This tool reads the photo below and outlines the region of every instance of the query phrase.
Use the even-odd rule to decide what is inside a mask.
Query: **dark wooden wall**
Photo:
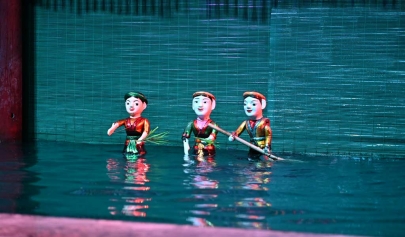
[[[6,141],[21,140],[22,136],[22,105],[23,101],[22,90],[22,63],[21,22],[21,1],[11,1],[1,0],[0,3],[0,84],[0,142]]]

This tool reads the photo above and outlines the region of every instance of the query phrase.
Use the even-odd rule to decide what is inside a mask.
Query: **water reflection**
[[[32,199],[33,196],[39,193],[39,187],[35,184],[38,180],[36,173],[26,170],[37,163],[36,147],[24,144],[6,143],[0,143],[0,152],[1,156],[0,169],[0,213],[30,213],[36,209],[40,204]],[[26,145],[27,149],[24,149]]]
[[[152,200],[148,196],[148,191],[151,187],[147,185],[149,181],[147,174],[150,168],[150,164],[148,164],[146,158],[141,157],[137,158],[129,157],[125,157],[124,159],[110,158],[107,161],[107,174],[111,181],[124,184],[122,188],[125,192],[119,197],[114,197],[109,200],[113,205],[108,206],[109,213],[112,215],[121,215],[139,217],[146,217],[147,215],[146,209],[150,209],[147,203]]]
[[[126,164],[125,171],[126,171],[125,178],[125,182],[128,183],[132,183],[142,185],[146,185],[145,184],[150,181],[147,178],[146,173],[149,171],[150,165],[146,163],[146,159],[144,158],[140,158],[135,160],[128,160]],[[144,190],[149,190],[149,187],[145,186],[143,186]]]
[[[188,210],[186,220],[195,226],[212,226],[216,225],[221,226],[225,225],[229,226],[256,229],[270,229],[268,221],[268,217],[273,216],[275,213],[267,199],[269,195],[269,187],[272,164],[271,162],[257,162],[251,163],[243,162],[231,163],[219,166],[213,158],[191,157],[184,157],[183,172],[189,174],[183,183],[186,189],[191,189],[190,198],[194,203]]]
[[[272,212],[271,203],[264,198],[268,195],[268,185],[270,181],[272,162],[252,162],[252,163],[235,171],[237,177],[241,187],[236,186],[235,189],[241,189],[254,191],[246,195],[241,195],[239,200],[235,201],[234,206],[235,212],[236,210],[237,226],[239,227],[255,229],[270,229],[267,219]]]
[[[214,170],[216,166],[215,160],[213,156],[192,156],[190,157],[186,155],[184,158],[184,173],[189,174],[188,178],[184,182],[186,188],[193,187],[200,189],[207,190],[212,189],[214,190],[219,188],[219,181],[211,178],[209,176]],[[189,213],[193,215],[187,217],[186,220],[190,222],[195,226],[213,226],[212,222],[206,219],[210,216],[210,210],[214,209],[218,207],[216,200],[218,197],[218,192],[194,192],[191,194],[191,198],[198,202],[202,202],[204,203],[195,204],[193,209],[189,210]]]

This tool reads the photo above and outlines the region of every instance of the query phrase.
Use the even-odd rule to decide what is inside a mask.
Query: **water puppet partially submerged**
[[[248,91],[243,93],[244,103],[244,111],[247,116],[247,120],[243,121],[239,126],[229,137],[229,141],[233,141],[237,137],[244,131],[246,130],[250,138],[250,143],[255,146],[263,150],[263,152],[260,152],[256,149],[250,148],[248,154],[248,158],[252,159],[256,159],[269,160],[270,158],[271,151],[272,131],[270,125],[270,120],[263,116],[263,111],[266,107],[266,97],[258,92],[252,91]]]
[[[146,154],[145,145],[145,140],[148,136],[150,132],[150,125],[149,120],[141,116],[143,111],[147,108],[148,101],[144,94],[137,92],[127,92],[124,97],[126,110],[130,116],[127,118],[115,121],[107,132],[109,136],[113,134],[118,127],[125,126],[126,138],[124,147],[123,152],[130,154],[136,154],[140,156]]]
[[[215,144],[216,137],[218,132],[214,129],[208,126],[208,124],[216,124],[210,117],[212,110],[214,110],[216,106],[216,99],[214,95],[208,92],[202,91],[198,91],[193,94],[192,108],[197,116],[197,118],[189,122],[184,130],[182,137],[185,156],[186,154],[187,156],[190,149],[189,142],[190,135],[194,133],[195,141],[193,148],[193,154],[200,156],[213,156],[216,152],[215,148]]]

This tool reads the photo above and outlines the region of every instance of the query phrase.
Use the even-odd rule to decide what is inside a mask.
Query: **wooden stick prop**
[[[260,148],[244,140],[237,136],[233,137],[238,141],[247,146],[269,157],[274,160],[284,160],[284,159],[271,154],[265,152]],[[231,136],[232,134],[210,123],[208,123],[208,126],[228,136]]]

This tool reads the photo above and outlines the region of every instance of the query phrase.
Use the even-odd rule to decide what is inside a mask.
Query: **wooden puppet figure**
[[[126,134],[127,134],[123,152],[129,154],[135,154],[141,156],[147,153],[146,152],[144,145],[145,144],[144,140],[148,135],[150,131],[150,124],[148,119],[141,117],[142,112],[147,106],[148,101],[146,97],[141,93],[137,92],[128,92],[124,97],[126,110],[130,116],[128,118],[122,119],[112,124],[111,128],[106,132],[109,136],[113,134],[116,129],[121,126],[125,126]]]
[[[266,106],[266,98],[261,94],[257,92],[252,91],[248,91],[243,94],[244,102],[244,111],[248,118],[240,124],[240,126],[229,137],[229,141],[233,141],[235,138],[235,136],[239,136],[245,129],[250,137],[250,143],[262,149],[267,153],[271,153],[271,149],[272,131],[270,125],[270,119],[263,117],[263,110]],[[269,160],[269,157],[266,156],[253,149],[250,149],[248,155],[249,159],[260,159]]]
[[[214,143],[218,132],[207,125],[210,123],[215,125],[214,121],[210,119],[210,115],[213,109],[214,110],[216,105],[216,101],[215,96],[208,92],[202,91],[198,91],[193,94],[192,108],[197,116],[195,120],[189,122],[186,127],[184,131],[182,136],[184,151],[185,155],[188,155],[190,148],[188,140],[193,132],[195,138],[195,142],[193,148],[193,154],[200,156],[211,156],[215,155],[215,147]]]

